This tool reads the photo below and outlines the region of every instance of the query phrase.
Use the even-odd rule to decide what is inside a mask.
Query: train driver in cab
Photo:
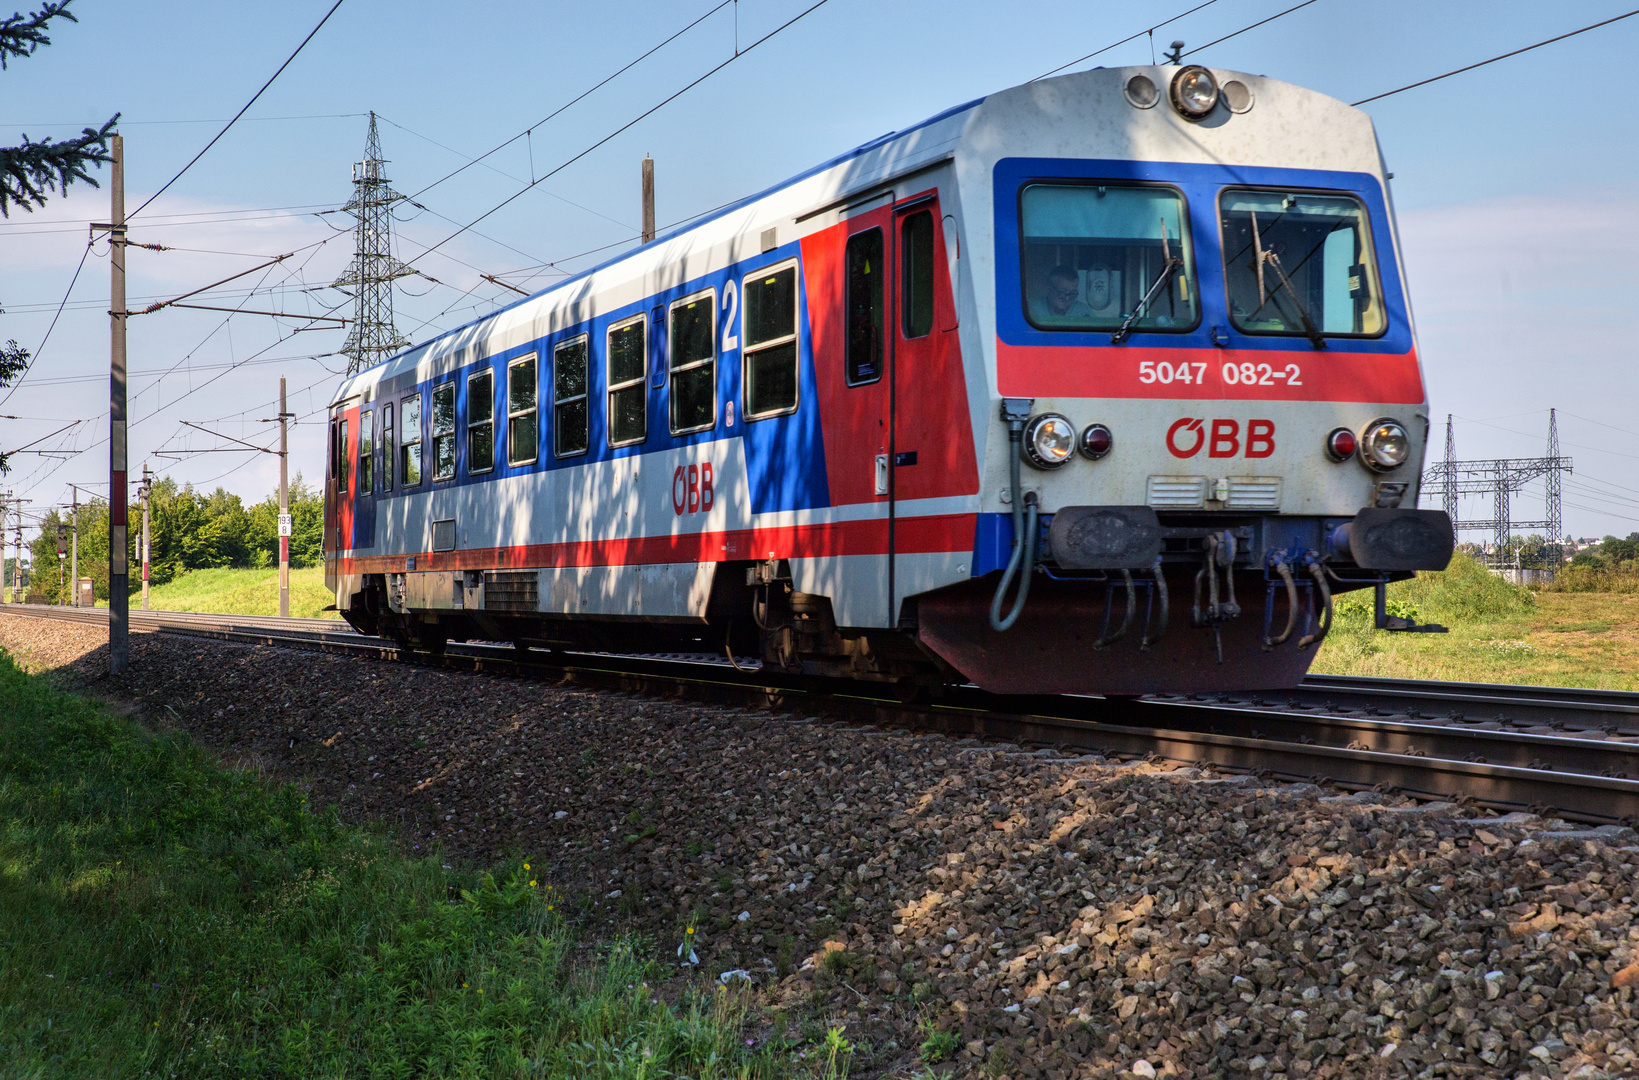
[[[1080,284],[1078,273],[1070,267],[1056,264],[1046,276],[1045,289],[1031,297],[1031,311],[1032,321],[1042,324],[1085,322],[1092,319],[1095,313],[1090,306],[1079,298]]]

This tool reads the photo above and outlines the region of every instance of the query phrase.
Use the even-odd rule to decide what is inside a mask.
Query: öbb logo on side
[[[675,513],[680,516],[686,513],[709,512],[714,504],[713,471],[712,463],[704,462],[699,464],[679,465],[674,472],[672,487],[672,501]]]
[[[1273,420],[1253,419],[1247,421],[1243,440],[1240,422],[1231,419],[1180,418],[1167,431],[1166,444],[1171,455],[1180,458],[1193,458],[1205,447],[1210,458],[1229,458],[1239,456],[1254,459],[1270,457],[1275,449]]]

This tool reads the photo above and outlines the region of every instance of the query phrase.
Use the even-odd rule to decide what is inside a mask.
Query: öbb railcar
[[[1272,79],[1196,67],[1097,69],[994,93],[882,138],[345,380],[330,407],[325,570],[338,607],[356,628],[431,650],[471,637],[553,649],[732,651],[783,669],[895,682],[908,691],[964,680],[998,692],[1176,692],[1293,686],[1329,624],[1331,595],[1446,565],[1453,544],[1445,515],[1416,509],[1429,415],[1385,171],[1370,118],[1342,102]]]

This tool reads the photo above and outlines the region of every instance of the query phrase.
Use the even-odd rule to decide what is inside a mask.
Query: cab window
[[[1198,320],[1196,278],[1183,198],[1177,191],[1166,187],[1106,184],[1030,184],[1020,195],[1023,304],[1030,325],[1046,330],[1155,332],[1174,332],[1192,329]]]
[[[1230,317],[1237,329],[1249,334],[1294,335],[1375,335],[1384,332],[1386,321],[1367,215],[1359,199],[1344,194],[1233,189],[1221,193],[1220,210]]]

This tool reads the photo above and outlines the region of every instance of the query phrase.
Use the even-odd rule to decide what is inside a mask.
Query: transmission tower
[[[1445,459],[1431,466],[1423,478],[1423,490],[1440,490],[1454,533],[1483,531],[1492,534],[1486,561],[1498,569],[1515,566],[1520,558],[1512,538],[1533,529],[1543,530],[1544,542],[1539,565],[1546,570],[1559,567],[1563,559],[1562,474],[1572,472],[1572,460],[1560,455],[1556,410],[1551,410],[1546,457],[1528,459],[1456,460],[1451,418],[1448,414]],[[1513,497],[1529,482],[1541,478],[1545,484],[1544,518],[1540,520],[1516,520],[1511,516]],[[1458,520],[1459,498],[1465,495],[1490,495],[1494,506],[1492,518],[1481,520]]]
[[[377,363],[410,344],[398,332],[393,324],[392,280],[417,273],[414,269],[394,258],[391,248],[391,206],[404,198],[391,188],[384,172],[375,114],[371,112],[364,160],[353,165],[354,194],[343,210],[356,218],[354,259],[331,287],[351,291],[355,299],[355,318],[341,351],[349,357],[348,372],[349,376]]]

